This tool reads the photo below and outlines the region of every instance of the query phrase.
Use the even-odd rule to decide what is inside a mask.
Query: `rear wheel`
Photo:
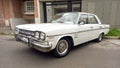
[[[58,43],[56,47],[52,52],[52,54],[56,57],[63,57],[67,55],[70,51],[71,47],[71,45],[69,41],[70,40],[65,39],[61,39]]]
[[[101,42],[103,38],[103,34],[104,35],[102,32],[96,40],[97,42]]]

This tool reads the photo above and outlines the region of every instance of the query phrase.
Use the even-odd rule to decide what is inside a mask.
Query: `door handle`
[[[93,27],[94,26],[89,27],[92,29]]]
[[[99,28],[102,28],[102,26],[99,26]]]

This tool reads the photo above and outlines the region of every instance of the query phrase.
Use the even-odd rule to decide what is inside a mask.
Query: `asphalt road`
[[[27,45],[19,42],[16,42],[12,36],[0,36],[0,68],[120,68],[120,40],[112,39],[104,39],[102,42],[98,43],[92,41],[81,45],[74,48],[72,50],[69,55],[63,58],[56,58],[51,55],[48,53],[43,53],[33,49],[28,48]]]

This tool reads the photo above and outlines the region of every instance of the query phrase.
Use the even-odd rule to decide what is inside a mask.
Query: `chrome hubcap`
[[[65,40],[61,40],[58,44],[57,48],[57,52],[62,55],[63,54],[65,54],[67,52],[68,48],[68,42]]]
[[[102,35],[100,35],[99,40],[100,42],[102,39]]]

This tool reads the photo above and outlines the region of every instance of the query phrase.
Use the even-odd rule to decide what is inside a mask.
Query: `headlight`
[[[45,40],[46,36],[45,33],[41,32],[40,34],[40,38],[41,40]]]
[[[15,34],[19,34],[19,29],[17,28],[15,28]]]
[[[35,38],[39,39],[40,40],[44,41],[46,37],[45,33],[36,31],[35,34]]]
[[[39,39],[40,37],[40,32],[35,32],[35,38]]]

